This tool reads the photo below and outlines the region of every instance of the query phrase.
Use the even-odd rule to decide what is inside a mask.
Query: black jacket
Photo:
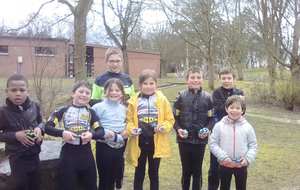
[[[225,103],[228,97],[234,95],[240,95],[244,96],[244,95],[243,91],[236,88],[228,89],[222,88],[224,87],[219,87],[213,92],[212,96],[214,111],[214,118],[215,122],[216,122],[220,121],[223,117],[227,115],[227,113],[225,109]]]
[[[16,132],[23,130],[27,130],[32,129],[39,127],[43,130],[42,118],[38,104],[34,102],[27,98],[23,104],[19,106],[13,104],[10,100],[6,99],[6,106],[0,107],[0,141],[5,143],[5,150],[6,154],[10,155],[14,154],[21,155],[32,155],[39,154],[40,150],[40,144],[36,144],[32,146],[28,147],[21,144],[16,138]]]
[[[198,133],[201,128],[211,128],[212,118],[212,110],[213,106],[210,94],[200,89],[196,93],[192,90],[187,90],[181,91],[177,97],[173,108],[175,120],[174,128],[177,132],[178,129],[185,129],[189,132],[188,139],[181,139],[177,133],[177,142],[183,142],[187,143],[198,144],[207,143],[207,139],[201,139],[198,137]]]

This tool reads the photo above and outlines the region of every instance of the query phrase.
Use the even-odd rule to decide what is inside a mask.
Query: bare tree
[[[129,1],[122,0],[118,1],[108,0],[102,0],[102,17],[106,32],[113,41],[117,46],[117,47],[121,49],[123,54],[124,68],[124,72],[129,73],[129,67],[128,60],[127,47],[128,39],[140,19],[140,15],[142,10],[142,6],[144,2],[143,0],[127,0]],[[107,20],[107,14],[106,8],[110,9],[110,10],[114,15],[117,19],[117,25],[113,26],[113,23],[109,24]]]
[[[74,69],[75,73],[74,73],[76,81],[86,79],[87,77],[85,65],[86,63],[86,42],[87,20],[87,15],[90,9],[93,2],[93,0],[78,0],[76,6],[74,6],[67,0],[59,0],[57,1],[61,3],[67,5],[70,10],[74,16],[74,50],[75,48],[74,55]]]
[[[202,58],[204,58],[203,62],[207,64],[208,70],[208,78],[209,88],[212,89],[214,88],[214,65],[216,56],[217,38],[217,31],[220,24],[220,18],[218,12],[218,7],[217,3],[213,0],[203,0],[205,1],[189,0],[176,1],[170,6],[165,2],[167,1],[159,0],[162,6],[162,8],[167,17],[170,24],[181,38],[192,47],[197,49],[201,56],[198,57],[198,61],[202,62]]]

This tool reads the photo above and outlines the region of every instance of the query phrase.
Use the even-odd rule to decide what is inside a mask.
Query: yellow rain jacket
[[[160,158],[169,157],[171,153],[170,140],[169,134],[173,128],[174,119],[171,107],[167,99],[160,90],[155,92],[156,98],[156,104],[158,111],[158,125],[162,125],[165,131],[154,134],[154,158]],[[128,105],[127,118],[127,122],[126,131],[129,136],[126,149],[126,159],[129,163],[135,167],[137,167],[138,163],[138,159],[141,151],[138,144],[139,140],[139,136],[133,136],[131,132],[133,131],[131,130],[138,127],[138,121],[137,110],[138,100],[139,94],[136,95],[129,99]]]

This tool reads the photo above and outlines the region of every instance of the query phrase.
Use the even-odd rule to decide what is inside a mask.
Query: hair
[[[121,91],[124,97],[125,94],[123,82],[119,79],[115,78],[110,78],[112,79],[107,80],[104,85],[104,90],[105,92],[111,88],[113,84],[116,84],[117,86]]]
[[[219,77],[221,77],[221,75],[232,74],[233,78],[235,78],[235,73],[230,69],[222,69],[219,73]]]
[[[246,110],[246,105],[245,100],[240,97],[240,95],[233,95],[229,97],[228,98],[225,103],[225,108],[228,109],[228,107],[234,103],[240,103],[241,107],[242,107],[243,115],[245,114]]]
[[[155,71],[155,70],[150,69],[146,69],[144,70],[143,70],[139,76],[139,83],[140,85],[146,80],[149,78],[152,78],[157,84],[157,75]]]
[[[123,55],[121,50],[116,48],[108,48],[105,53],[105,62],[107,63],[110,56],[115,54],[120,55],[121,59],[122,58],[122,54]]]
[[[26,77],[20,74],[14,74],[12,75],[7,79],[6,86],[8,88],[10,84],[11,81],[23,81],[27,84],[25,85],[28,86],[28,80],[25,78]]]
[[[199,74],[203,75],[203,72],[201,68],[196,66],[192,66],[194,67],[191,67],[187,70],[186,75],[186,79],[188,79],[191,72],[192,73],[201,73]]]
[[[85,87],[89,89],[90,90],[91,90],[91,86],[89,82],[87,81],[82,80],[77,82],[73,85],[72,91],[74,94],[76,90],[81,87]]]

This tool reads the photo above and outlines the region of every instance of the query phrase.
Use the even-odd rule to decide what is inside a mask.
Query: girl
[[[131,98],[128,103],[127,122],[126,131],[129,136],[128,140],[126,160],[135,167],[134,184],[134,190],[142,190],[145,173],[145,166],[148,159],[148,172],[150,180],[150,190],[159,190],[159,178],[158,174],[159,170],[160,158],[166,157],[170,155],[170,149],[169,134],[173,126],[174,120],[170,105],[166,97],[161,92],[157,90],[157,79],[155,71],[151,70],[144,70],[139,77],[139,82],[140,92]]]
[[[99,177],[99,190],[114,190],[115,184],[117,189],[120,189],[120,184],[117,184],[118,179],[122,179],[124,171],[124,158],[123,156],[125,148],[125,143],[124,139],[126,136],[124,132],[125,126],[126,112],[126,108],[123,104],[124,96],[125,95],[122,81],[116,78],[112,78],[107,81],[104,86],[104,89],[106,97],[101,103],[97,103],[92,107],[95,111],[100,119],[101,125],[106,131],[113,131],[116,135],[111,139],[101,140],[96,143],[96,159]]]
[[[225,109],[228,115],[222,118],[215,126],[209,140],[209,146],[211,151],[216,157],[219,162],[220,166],[219,170],[220,174],[221,183],[220,190],[230,190],[231,179],[233,174],[235,176],[236,188],[238,190],[246,190],[247,174],[247,169],[248,165],[254,161],[256,156],[257,148],[257,142],[255,132],[253,128],[247,121],[243,116],[246,110],[246,106],[243,98],[238,95],[234,95],[229,97],[226,101],[225,105]]]
[[[79,179],[82,187],[87,190],[96,190],[96,171],[95,164],[90,145],[91,139],[96,139],[103,138],[105,133],[103,128],[100,125],[98,121],[99,119],[94,111],[87,106],[90,99],[91,91],[88,83],[84,81],[80,81],[74,85],[72,92],[72,105],[65,106],[53,112],[50,117],[47,123],[46,122],[45,132],[50,135],[63,138],[63,144],[60,155],[60,163],[58,175],[59,175],[59,189],[64,190],[73,190],[77,188]],[[113,136],[114,134],[108,131],[106,137],[108,138]],[[63,126],[60,129],[54,128],[59,126]]]

